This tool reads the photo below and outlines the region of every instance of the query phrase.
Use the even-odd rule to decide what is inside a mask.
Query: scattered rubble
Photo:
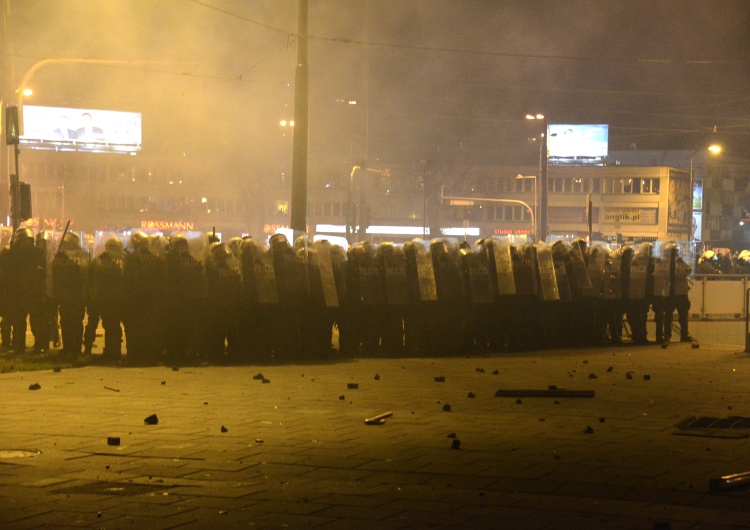
[[[158,418],[156,414],[153,414],[144,419],[144,423],[150,425],[155,425],[159,422]]]
[[[41,385],[38,383],[34,383],[29,386],[29,390],[36,390],[41,389]]]
[[[444,376],[435,376],[434,379],[435,382],[445,382],[445,380],[446,380]]]

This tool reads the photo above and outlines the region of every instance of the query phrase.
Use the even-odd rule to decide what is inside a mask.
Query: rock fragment
[[[29,390],[36,390],[41,389],[41,385],[38,383],[34,383],[29,386]]]
[[[444,376],[435,376],[434,379],[435,382],[445,382],[445,380],[446,380]]]
[[[159,420],[156,414],[152,414],[144,419],[144,423],[150,425],[154,425],[158,424]]]

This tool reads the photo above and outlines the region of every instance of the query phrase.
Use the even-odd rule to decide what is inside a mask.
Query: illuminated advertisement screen
[[[24,105],[22,109],[23,133],[20,137],[20,143],[27,148],[64,150],[75,151],[135,153],[141,149],[141,113],[88,109],[81,109]]]
[[[608,156],[608,125],[604,124],[598,125],[549,124],[548,129],[548,157],[555,159],[565,158],[600,159]]]

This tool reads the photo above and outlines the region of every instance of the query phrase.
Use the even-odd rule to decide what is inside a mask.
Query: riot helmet
[[[34,239],[34,235],[32,230],[28,227],[24,227],[16,231],[14,235],[14,244],[33,245]]]
[[[111,258],[116,260],[118,259],[122,259],[124,254],[124,246],[122,242],[118,237],[114,236],[109,236],[105,242],[105,253]]]
[[[147,247],[148,237],[145,233],[140,231],[135,231],[130,237],[129,241],[129,245],[133,250],[144,249]]]
[[[80,250],[80,237],[76,234],[72,232],[66,232],[63,238],[62,242],[62,246],[64,250]]]

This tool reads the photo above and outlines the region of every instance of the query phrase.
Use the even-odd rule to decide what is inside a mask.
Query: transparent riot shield
[[[670,268],[671,260],[669,256],[662,258],[662,257],[655,259],[654,266],[654,296],[667,298],[670,294]]]
[[[468,275],[469,294],[472,304],[491,304],[493,300],[492,286],[490,281],[488,257],[483,247],[479,246],[473,250],[468,250],[463,256],[465,267],[464,269]]]
[[[364,305],[381,305],[385,303],[384,287],[381,283],[381,275],[376,256],[375,251],[369,243],[356,244],[357,249],[356,253],[360,287],[361,300]]]
[[[491,242],[492,256],[488,255],[488,259],[494,260],[498,295],[512,295],[516,294],[516,284],[514,274],[510,244],[494,238]]]
[[[463,291],[460,273],[459,264],[460,248],[457,240],[452,238],[434,239],[431,243],[431,251],[435,275],[438,298],[441,302],[458,302],[463,300]]]
[[[330,251],[330,244],[325,241],[320,241],[313,244],[314,253],[310,253],[310,257],[313,261],[311,270],[319,277],[323,300],[324,307],[338,307],[339,303],[336,283]]]
[[[648,259],[636,255],[632,258],[630,268],[630,279],[628,297],[630,299],[645,299],[646,293],[647,272],[648,264]]]
[[[592,285],[584,258],[580,246],[576,244],[570,245],[569,254],[571,262],[571,268],[573,273],[576,289],[583,292],[592,290]]]
[[[258,304],[278,304],[279,300],[273,255],[263,246],[263,252],[259,254],[252,264],[252,269],[255,282]]]
[[[378,247],[378,255],[385,274],[386,293],[386,297],[388,305],[407,305],[409,302],[408,293],[409,295],[406,271],[406,261],[403,246],[395,245],[392,243],[381,243]]]
[[[560,295],[558,289],[558,284],[556,276],[556,268],[552,258],[552,254],[549,246],[542,244],[537,246],[536,257],[540,281],[540,295],[542,300],[547,301],[553,301],[560,300]]]
[[[589,254],[589,261],[587,267],[588,274],[591,284],[591,289],[584,292],[585,296],[594,297],[599,297],[602,292],[602,285],[605,263],[608,258],[609,251],[606,246],[595,245],[591,247]]]
[[[409,245],[408,251],[413,252],[413,259],[416,266],[416,270],[419,292],[420,301],[437,301],[437,290],[432,258],[429,247],[429,242],[421,240],[417,241],[412,241],[413,245]]]
[[[538,270],[536,252],[535,246],[531,244],[526,244],[523,248],[511,247],[511,254],[513,273],[515,288],[515,294],[525,296],[535,296],[539,290],[536,271]]]
[[[205,265],[208,254],[209,246],[209,238],[207,233],[196,231],[182,231],[175,234],[175,235],[184,237],[188,243],[188,251],[193,258],[199,262]]]
[[[621,252],[618,250],[607,255],[603,263],[602,276],[602,298],[611,300],[616,299],[621,299],[622,295],[621,256]]]

